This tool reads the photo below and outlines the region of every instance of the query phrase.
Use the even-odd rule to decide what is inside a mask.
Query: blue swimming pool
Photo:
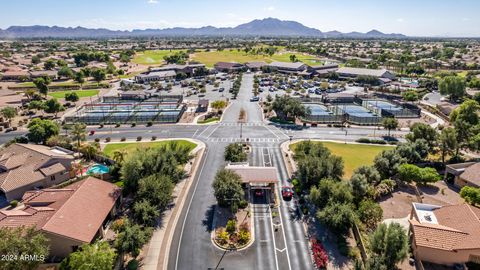
[[[92,165],[87,171],[87,174],[90,175],[92,175],[105,174],[109,172],[109,167],[105,165],[101,164],[94,164],[96,165]]]

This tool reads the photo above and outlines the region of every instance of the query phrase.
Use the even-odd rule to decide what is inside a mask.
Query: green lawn
[[[219,117],[211,117],[213,118],[209,118],[205,120],[197,120],[197,124],[205,124],[217,121],[221,120],[220,119]]]
[[[110,143],[105,146],[103,150],[104,154],[109,157],[113,157],[113,153],[118,150],[125,150],[127,153],[135,151],[138,147],[160,147],[162,146],[171,144],[172,142],[176,142],[181,145],[187,147],[191,150],[193,150],[196,146],[196,144],[186,140],[171,140],[169,141],[144,142],[121,143]]]
[[[72,91],[61,91],[49,92],[48,95],[55,98],[64,98],[66,93],[75,92],[80,98],[85,97],[89,97],[97,95],[99,92],[99,90],[76,90]]]
[[[181,51],[183,50],[147,50],[143,52],[141,52],[136,54],[132,61],[134,63],[144,65],[159,65],[164,63],[164,57]]]
[[[272,61],[290,62],[289,58],[291,54],[295,54],[299,60],[309,65],[320,65],[321,63],[319,59],[309,55],[305,55],[301,53],[294,53],[283,51],[278,52],[271,57],[264,55],[260,55],[248,54],[242,51],[239,51],[235,49],[228,49],[221,51],[209,51],[195,52],[191,57],[192,60],[197,61],[204,64],[208,67],[213,67],[215,63],[220,62],[237,62],[242,63],[256,61],[263,61],[269,63],[274,62]]]
[[[353,173],[355,169],[363,165],[372,165],[374,159],[377,154],[384,150],[391,149],[393,146],[385,146],[366,144],[348,144],[332,142],[322,142],[333,154],[342,157],[344,161],[344,178],[349,179]],[[293,144],[289,147],[293,150],[296,144]]]

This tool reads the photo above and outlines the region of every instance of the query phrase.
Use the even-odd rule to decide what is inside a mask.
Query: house
[[[48,77],[53,80],[55,80],[58,78],[58,74],[57,71],[53,70],[43,70],[41,71],[31,71],[30,73],[30,77],[32,80],[41,77]]]
[[[15,70],[8,70],[0,74],[0,79],[4,81],[16,81],[29,80],[27,79],[31,76],[30,75],[27,71]]]
[[[245,64],[247,68],[251,71],[258,71],[262,69],[262,67],[268,65],[264,62],[248,62]]]
[[[7,210],[0,210],[0,227],[34,226],[36,230],[41,232],[49,239],[49,256],[52,261],[57,261],[68,256],[72,252],[76,251],[83,244],[92,242],[97,239],[105,237],[111,220],[115,215],[120,202],[120,189],[114,184],[92,177],[83,180],[59,189],[45,189],[37,191],[29,191],[24,194],[22,200],[16,208]]]
[[[59,147],[49,147],[40,145],[24,144],[17,143],[0,150],[0,196],[5,196],[7,201],[20,199],[26,191],[40,188],[44,188],[64,182],[70,178],[71,163],[74,159],[73,152]]]
[[[307,71],[310,67],[301,62],[273,62],[268,65],[273,69],[281,73],[302,75],[300,74],[305,73],[309,73],[305,75],[307,75],[312,74]]]
[[[220,72],[229,72],[227,73],[236,72],[244,69],[245,67],[243,64],[235,62],[217,62],[214,66],[215,70],[216,70]]]
[[[392,80],[395,79],[395,75],[389,71],[385,69],[376,69],[358,68],[346,67],[342,67],[337,70],[339,77],[344,78],[355,78],[359,76],[370,76],[378,78],[384,78]]]
[[[410,223],[410,231],[412,242],[412,248],[414,256],[418,260],[444,265],[462,264],[471,261],[480,261],[480,208],[466,204],[443,206],[415,203],[413,203],[412,210],[409,221]]]
[[[466,186],[468,186],[480,188],[480,162],[467,162],[465,163],[451,164],[446,166],[445,177],[446,181],[454,185],[459,188]]]
[[[154,81],[167,80],[169,80],[175,78],[176,74],[176,72],[172,70],[167,70],[165,71],[155,71],[147,73],[143,73],[135,76],[135,81],[138,83],[146,83]]]

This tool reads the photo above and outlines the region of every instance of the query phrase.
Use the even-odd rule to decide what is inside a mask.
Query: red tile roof
[[[116,186],[108,182],[91,177],[68,186],[62,189],[46,189],[38,191],[33,191],[25,193],[22,201],[26,207],[21,210],[8,210],[0,211],[0,226],[12,227],[21,226],[36,226],[39,230],[70,238],[84,242],[91,242],[107,216],[108,216],[120,194],[120,189]]]

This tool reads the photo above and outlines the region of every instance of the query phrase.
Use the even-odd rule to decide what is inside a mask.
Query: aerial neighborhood
[[[232,22],[223,27],[181,23],[155,28],[138,16],[131,29],[121,22],[94,20],[96,27],[83,27],[82,20],[74,20],[78,27],[28,25],[9,16],[0,19],[0,269],[90,269],[167,270],[210,269],[353,269],[366,270],[409,269],[480,269],[480,40],[475,29],[467,27],[454,36],[423,30],[428,21],[401,34],[387,34],[376,30],[347,32],[323,31],[303,25],[302,14],[295,21],[264,17],[246,22],[233,14],[221,15],[224,7],[246,7],[243,3],[220,3],[209,12]],[[174,14],[172,7],[193,4],[185,0],[169,4],[151,0],[135,7],[118,2],[133,14],[141,10],[160,21],[160,5]],[[294,9],[288,1],[277,1],[275,5],[251,14],[275,14],[279,7]],[[32,7],[11,3],[5,6],[13,14],[32,9],[39,3],[30,0]],[[58,3],[59,11],[75,5],[82,19],[84,7],[82,3]],[[478,4],[467,0],[461,10],[477,10]],[[299,0],[298,5],[310,13],[311,5]],[[316,8],[331,7],[327,4],[311,3]],[[475,23],[464,15],[463,24]],[[385,29],[397,29],[390,23],[385,23]],[[431,28],[441,28],[444,18]],[[402,17],[396,24],[411,23]],[[380,20],[366,16],[367,23]],[[367,0],[364,5],[378,5]]]

